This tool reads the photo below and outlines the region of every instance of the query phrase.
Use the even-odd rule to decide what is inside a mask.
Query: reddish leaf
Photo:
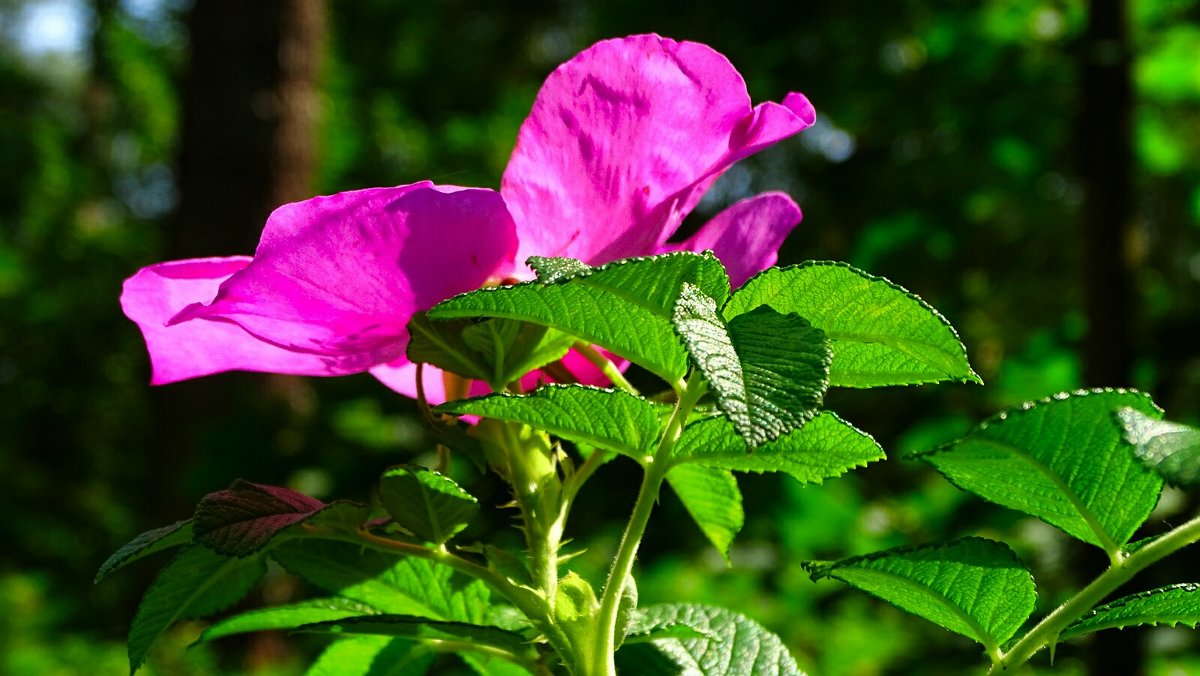
[[[228,489],[209,494],[200,501],[195,512],[193,529],[196,540],[216,552],[226,556],[242,557],[260,550],[279,532],[306,519],[325,507],[325,503],[287,488],[256,484],[238,480]]]

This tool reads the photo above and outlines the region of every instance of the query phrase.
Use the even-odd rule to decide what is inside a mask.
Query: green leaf
[[[833,358],[829,371],[830,386],[862,388],[926,383],[950,380],[982,383],[971,367],[957,333],[937,311],[914,294],[884,279],[867,274],[843,263],[809,261],[801,265],[764,270],[735,292],[723,310],[727,320],[766,304],[781,313],[797,313],[825,332],[832,341]]]
[[[1113,413],[1123,407],[1131,407],[1150,415],[1162,415],[1147,395],[1123,390],[1094,390],[1059,395],[1000,414],[983,423],[961,439],[916,456],[933,464],[950,482],[989,501],[1035,516],[1083,541],[1099,546],[1113,557],[1154,509],[1163,480],[1141,464],[1124,440]]]
[[[379,480],[379,500],[396,523],[422,540],[437,545],[442,545],[466,526],[479,510],[478,501],[449,478],[435,471],[423,467],[406,465],[389,468]]]
[[[783,472],[803,483],[817,483],[884,457],[884,451],[873,438],[831,412],[823,411],[804,426],[759,447],[751,454],[728,420],[715,416],[692,422],[686,427],[675,448],[673,461],[744,472]]]
[[[288,571],[331,593],[366,604],[383,612],[481,624],[487,620],[490,594],[486,585],[478,580],[468,580],[445,566],[416,558],[402,558],[346,542],[307,539],[287,541],[272,549],[271,556]]]
[[[1200,485],[1200,429],[1178,423],[1159,420],[1131,408],[1123,408],[1118,411],[1119,419],[1124,428],[1125,439],[1134,446],[1134,452],[1146,465],[1155,471],[1169,483],[1179,487],[1189,488]]]
[[[1017,631],[1033,611],[1037,596],[1032,576],[1007,545],[980,538],[970,537],[943,544],[901,548],[832,562],[810,562],[802,564],[814,580],[825,578],[838,579],[947,629],[977,641],[993,653]]]
[[[497,318],[475,324],[463,331],[463,339],[487,360],[492,372],[486,380],[494,390],[501,390],[510,383],[519,379],[527,373],[564,357],[576,340],[573,336],[545,326],[507,319]]]
[[[192,520],[182,520],[170,525],[150,530],[142,533],[113,553],[100,567],[94,579],[94,584],[99,582],[113,572],[136,560],[173,547],[190,543],[192,539]]]
[[[303,521],[325,508],[325,503],[287,488],[263,485],[238,480],[228,489],[208,494],[198,504],[193,520],[193,529],[196,541],[225,556],[246,556],[262,549],[281,531]]]
[[[652,448],[657,439],[660,429],[656,407],[646,400],[620,390],[603,389],[581,385],[544,385],[528,395],[495,394],[472,399],[452,401],[436,408],[436,413],[469,414],[528,425],[570,441],[617,451],[641,461]]]
[[[744,515],[741,495],[735,477],[727,470],[692,464],[674,466],[667,473],[667,481],[701,530],[727,561],[730,548],[734,538],[744,525]]]
[[[458,655],[468,666],[481,676],[527,676],[532,672],[517,664],[513,663],[492,655],[476,652],[465,652]]]
[[[1069,625],[1059,636],[1059,640],[1066,640],[1104,629],[1121,629],[1132,626],[1145,625],[1185,626],[1195,629],[1200,623],[1200,584],[1184,583],[1137,593],[1116,600],[1094,609],[1086,616]]]
[[[408,640],[381,636],[362,635],[340,639],[330,644],[306,672],[306,676],[410,676],[426,673],[432,664],[435,655],[426,647]]]
[[[705,377],[720,409],[752,449],[802,426],[816,414],[828,382],[830,347],[823,333],[796,314],[783,315],[765,306],[735,317],[727,325],[717,310],[717,302],[695,286],[685,283],[674,312],[673,321],[696,366]]]
[[[677,252],[653,257],[628,259],[585,270],[582,264],[546,259],[535,259],[545,279],[511,286],[481,289],[451,298],[428,310],[429,317],[436,319],[499,317],[543,324],[588,342],[601,345],[622,357],[641,365],[669,382],[677,382],[687,371],[687,356],[671,328],[670,317],[683,282],[694,283],[706,294],[722,303],[729,295],[728,279],[718,260],[710,253]]]
[[[657,626],[647,629],[642,629],[635,627],[625,636],[624,644],[648,643],[661,639],[698,639],[709,640],[711,637],[686,624],[672,624],[663,626]]]
[[[460,650],[469,650],[471,645],[502,650],[515,656],[525,655],[531,649],[524,637],[517,633],[493,627],[453,621],[441,621],[412,616],[387,614],[356,617],[309,624],[297,628],[297,632],[388,636],[416,640],[463,644]]]
[[[488,360],[465,340],[464,332],[475,323],[469,320],[447,321],[432,321],[423,311],[413,314],[407,327],[410,337],[406,352],[408,359],[413,363],[426,363],[466,378],[488,381],[492,373]]]
[[[727,609],[696,604],[664,604],[644,607],[636,624],[640,633],[650,633],[660,629],[678,632],[684,627],[694,630],[702,638],[662,638],[653,640],[649,646],[634,642],[617,652],[619,671],[645,676],[680,673],[710,676],[742,676],[746,674],[784,676],[798,675],[802,673],[778,636],[746,617]]]
[[[143,662],[150,647],[165,630],[177,620],[207,616],[225,609],[242,599],[266,572],[265,562],[261,556],[234,558],[219,555],[200,545],[192,545],[185,549],[161,571],[142,599],[131,626],[128,642],[131,673],[135,672]]]
[[[549,284],[589,275],[595,269],[579,260],[566,257],[551,257],[531,256],[526,262],[535,271],[538,281],[544,284]]]
[[[335,597],[308,600],[291,604],[253,610],[220,620],[203,630],[196,643],[205,642],[232,635],[267,630],[293,629],[302,625],[319,622],[378,613],[376,609],[366,604],[348,599]]]

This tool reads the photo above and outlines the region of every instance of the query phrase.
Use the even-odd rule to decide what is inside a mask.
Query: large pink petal
[[[650,254],[670,236],[710,184],[732,163],[813,124],[813,108],[801,94],[790,93],[781,104],[766,103],[752,109],[744,81],[726,58],[705,45],[642,35],[600,42],[556,69],[546,80],[521,131],[500,188],[517,224],[519,239],[518,262],[530,255],[563,255],[598,264],[622,257]]]
[[[669,244],[661,248],[660,252],[682,250],[695,251],[712,250],[725,266],[733,288],[739,287],[754,274],[775,264],[780,246],[786,237],[802,218],[801,210],[790,197],[780,192],[768,192],[738,202],[719,213],[691,237],[679,244]]]
[[[250,263],[250,257],[233,257],[174,261],[146,267],[125,281],[120,301],[125,314],[138,325],[144,337],[151,359],[153,384],[164,384],[230,370],[246,370],[301,374],[322,373],[324,366],[319,356],[288,351],[257,339],[235,324],[219,321],[199,320],[168,326],[168,322],[184,305],[213,298],[221,283]]]
[[[231,322],[263,341],[293,352],[320,356],[325,375],[356,373],[403,357],[408,338],[406,325],[411,315],[457,293],[477,288],[493,277],[510,272],[516,243],[513,223],[499,195],[491,190],[447,188],[425,184],[364,190],[316,198],[278,208],[269,219],[253,262],[222,283],[214,299],[185,306],[169,323],[176,326],[200,320]]]

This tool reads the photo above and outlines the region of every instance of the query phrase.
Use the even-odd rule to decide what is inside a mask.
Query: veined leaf
[[[1178,423],[1160,420],[1131,408],[1123,408],[1118,411],[1119,419],[1124,428],[1126,441],[1134,445],[1134,453],[1149,467],[1154,470],[1170,484],[1181,487],[1194,487],[1200,483],[1200,429]]]
[[[205,628],[196,643],[209,641],[232,635],[267,630],[293,629],[302,625],[318,622],[375,614],[379,611],[366,604],[348,599],[335,597],[308,600],[286,605],[256,609],[223,619]]]
[[[445,321],[433,321],[423,311],[413,314],[407,327],[410,337],[406,352],[408,359],[413,363],[425,363],[469,379],[489,381],[492,373],[488,360],[465,340],[464,333],[474,323],[469,320]]]
[[[617,451],[641,461],[651,449],[660,431],[656,407],[646,400],[623,391],[604,389],[580,385],[545,385],[526,395],[495,394],[472,399],[452,401],[438,407],[435,411],[442,413],[478,415],[505,421],[523,423],[570,441]]]
[[[348,618],[305,625],[298,628],[299,632],[390,636],[422,641],[451,642],[462,645],[461,650],[469,650],[471,645],[502,650],[516,657],[528,654],[531,648],[525,638],[519,634],[494,627],[451,621],[441,621],[418,617],[388,614]]]
[[[694,421],[687,426],[675,447],[674,461],[744,472],[784,472],[803,483],[817,483],[884,457],[884,451],[873,438],[831,412],[823,411],[805,425],[759,447],[749,454],[745,442],[736,432],[728,420],[717,416]]]
[[[225,609],[242,599],[266,572],[265,562],[261,556],[234,558],[219,555],[200,545],[192,545],[183,550],[169,565],[162,569],[142,599],[131,626],[128,642],[131,673],[135,672],[143,662],[150,647],[165,630],[177,620],[207,616]]]
[[[357,635],[337,640],[328,646],[306,672],[306,676],[410,676],[427,673],[435,654],[426,647],[408,640],[383,636]]]
[[[432,470],[417,466],[397,466],[387,470],[379,481],[379,500],[397,524],[424,541],[442,545],[465,527],[478,511],[478,501],[449,478]]]
[[[970,366],[965,351],[955,330],[937,311],[911,292],[884,279],[867,274],[843,263],[809,261],[801,265],[768,269],[755,276],[735,292],[723,310],[727,320],[766,304],[781,313],[797,313],[825,332],[832,341],[833,358],[829,371],[830,386],[861,388],[938,382],[948,380],[982,383]]]
[[[668,472],[666,479],[689,513],[706,536],[728,562],[729,550],[733,540],[744,524],[742,497],[735,478],[728,470],[691,464],[673,466]]]
[[[314,515],[326,506],[323,502],[286,488],[256,484],[238,480],[228,489],[209,494],[202,498],[195,512],[193,529],[196,541],[225,556],[246,556],[262,549],[281,531]]]
[[[345,542],[326,540],[291,540],[271,549],[271,556],[286,569],[314,585],[339,596],[366,604],[383,612],[481,624],[487,622],[490,593],[486,585],[476,580],[467,581],[447,567],[423,559],[398,557]]]
[[[507,319],[497,318],[477,323],[463,331],[463,340],[484,357],[491,366],[491,373],[487,380],[494,390],[498,391],[533,370],[560,359],[565,356],[575,341],[573,336],[545,326]]]
[[[535,259],[545,279],[503,287],[481,289],[451,298],[429,310],[428,316],[434,319],[499,317],[541,324],[604,347],[624,358],[639,364],[671,383],[680,380],[687,370],[687,358],[671,327],[670,317],[683,282],[693,283],[720,303],[728,297],[729,284],[722,265],[709,253],[678,252],[654,257],[626,259],[595,268],[587,268],[577,261],[570,264],[548,259]]]
[[[831,562],[809,562],[802,565],[815,581],[826,577],[840,580],[954,632],[975,640],[993,652],[1017,631],[1034,610],[1036,594],[1033,577],[1007,546],[998,542],[971,537],[944,544],[902,548]]]
[[[697,287],[685,283],[674,312],[673,321],[697,368],[704,376],[720,410],[744,439],[751,450],[801,426],[815,416],[828,383],[830,348],[825,335],[797,314],[783,315],[765,306],[737,316],[727,324],[718,312],[716,300],[707,296]]]
[[[983,423],[961,439],[917,456],[931,463],[955,485],[995,503],[1035,516],[1083,541],[1099,546],[1112,556],[1126,543],[1155,507],[1163,480],[1140,462],[1124,439],[1113,414],[1122,407],[1131,407],[1154,417],[1162,414],[1147,395],[1126,390],[1094,390],[1059,395],[1000,414]]]
[[[727,609],[697,604],[661,604],[640,609],[635,625],[641,633],[655,632],[660,629],[681,632],[684,627],[694,630],[701,638],[662,638],[653,640],[648,644],[632,642],[616,653],[618,667],[625,666],[628,672],[646,676],[662,674],[702,674],[706,676],[742,676],[746,674],[777,676],[794,676],[802,673],[778,636],[746,617]]]
[[[1063,630],[1058,639],[1063,641],[1104,629],[1118,629],[1141,625],[1157,625],[1197,627],[1200,623],[1200,584],[1184,583],[1133,594],[1098,607]]]
[[[142,533],[113,553],[100,567],[93,581],[97,583],[113,572],[136,560],[163,550],[190,543],[192,539],[192,520],[183,520],[170,525],[150,530]]]

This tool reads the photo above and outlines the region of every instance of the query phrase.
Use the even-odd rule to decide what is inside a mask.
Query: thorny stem
[[[563,655],[569,654],[570,645],[565,635],[552,621],[549,609],[544,600],[533,591],[515,584],[495,571],[454,554],[442,547],[436,549],[379,536],[362,529],[352,534],[323,527],[304,524],[301,529],[310,537],[342,541],[389,553],[424,559],[438,563],[483,582],[503,596],[521,611],[547,638],[556,651]]]
[[[1116,557],[1107,570],[1036,625],[994,663],[988,673],[995,674],[1018,668],[1023,665],[1038,651],[1057,642],[1058,637],[1064,629],[1145,568],[1182,548],[1200,540],[1200,516],[1196,516],[1187,522],[1171,530],[1128,555]]]
[[[580,665],[580,674],[616,676],[614,656],[616,647],[617,617],[622,594],[631,575],[634,560],[663,481],[670,467],[673,449],[694,406],[707,389],[704,380],[697,374],[693,374],[677,403],[671,417],[667,423],[650,465],[646,469],[630,520],[624,532],[612,567],[607,578],[600,604],[600,611],[596,626],[596,643],[591,655],[595,663],[588,665]]]

